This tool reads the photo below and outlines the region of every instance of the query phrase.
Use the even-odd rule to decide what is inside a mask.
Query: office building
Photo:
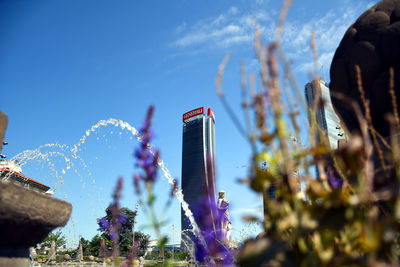
[[[309,109],[308,116],[311,125],[312,119],[315,119],[321,131],[316,131],[315,139],[320,142],[322,137],[321,134],[324,134],[328,141],[331,149],[338,149],[338,141],[341,139],[346,139],[345,133],[342,128],[340,120],[334,109],[332,105],[328,84],[322,80],[316,79],[311,82],[306,84],[305,89],[305,95],[307,103]],[[319,96],[318,100],[315,99]]]
[[[308,117],[311,125],[314,119],[320,130],[315,131],[315,139],[318,143],[322,141],[323,136],[327,139],[330,149],[337,149],[340,141],[346,140],[347,139],[338,116],[333,108],[330,95],[329,86],[327,83],[320,79],[316,79],[311,82],[306,84],[305,89],[305,95],[308,107]],[[317,167],[316,170],[316,177],[320,177],[320,173]],[[331,166],[332,162],[331,162],[327,164]],[[327,168],[323,171],[326,172]]]
[[[195,219],[201,217],[200,214],[208,213],[209,211],[204,210],[204,199],[210,203],[215,203],[216,192],[215,187],[215,119],[213,111],[209,108],[206,116],[204,106],[183,114],[183,132],[182,155],[182,180],[181,185],[184,198],[193,214]],[[188,235],[193,241],[193,235],[191,232],[192,226],[182,210],[181,219],[182,241]],[[201,230],[205,228],[200,219],[197,223]]]

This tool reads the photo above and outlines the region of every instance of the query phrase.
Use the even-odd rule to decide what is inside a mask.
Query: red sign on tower
[[[183,114],[183,122],[184,122],[189,119],[196,116],[200,115],[205,114],[205,109],[204,107],[200,107],[200,108],[195,109]]]

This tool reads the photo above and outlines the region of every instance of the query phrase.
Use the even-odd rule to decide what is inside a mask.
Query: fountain
[[[122,130],[126,129],[134,136],[136,136],[137,140],[140,142],[142,138],[141,137],[136,129],[128,123],[118,119],[111,119],[105,120],[101,120],[86,131],[84,136],[74,145],[71,151],[72,153],[72,158],[76,158],[79,146],[85,143],[86,139],[91,133],[96,131],[99,127],[104,126],[112,125],[116,127],[120,127]],[[200,238],[200,240],[206,248],[206,244],[200,233],[199,227],[195,221],[192,213],[189,208],[188,204],[184,201],[183,196],[182,190],[179,189],[175,195],[178,200],[181,204],[181,205],[193,228],[193,233]],[[163,173],[163,178],[164,176],[173,187],[174,184],[174,180],[168,169],[166,167],[163,160],[159,158],[158,162],[158,166],[159,166]],[[151,153],[154,153],[151,146],[147,147]]]
[[[26,150],[14,156],[11,160],[18,160],[22,166],[27,163],[27,161],[39,158],[47,161],[50,167],[54,166],[49,162],[49,158],[53,156],[60,156],[66,163],[66,167],[60,171],[63,175],[73,167],[73,160],[80,160],[85,167],[86,165],[81,157],[78,154],[80,146],[85,143],[87,138],[94,132],[101,127],[106,127],[110,125],[118,127],[122,130],[126,130],[136,137],[139,143],[142,139],[137,130],[127,122],[117,119],[111,118],[107,120],[100,120],[90,128],[86,130],[84,135],[79,140],[79,141],[70,148],[66,145],[61,145],[57,143],[43,145],[33,150]],[[182,191],[179,189],[175,195],[177,199],[180,203],[185,214],[188,218],[192,226],[192,231],[199,239],[203,246],[207,249],[206,243],[200,233],[200,230],[188,205],[184,200]],[[165,165],[163,160],[159,158],[158,163],[163,175],[172,186],[174,185],[174,179]],[[42,148],[55,148],[61,150],[61,152],[49,152],[44,155],[41,151]],[[62,180],[62,176],[59,177],[58,172],[54,169],[57,179]],[[151,146],[148,147],[150,153],[154,153]]]
[[[79,155],[79,147],[86,142],[86,139],[94,132],[101,127],[105,127],[111,125],[128,131],[140,141],[142,139],[137,130],[128,123],[117,119],[109,119],[107,120],[101,120],[87,130],[77,143],[70,147],[56,143],[43,145],[33,150],[26,150],[14,156],[11,160],[18,160],[22,166],[23,165],[32,160],[36,159],[40,159],[45,161],[55,173],[56,178],[58,179],[57,183],[64,182],[62,177],[65,173],[73,168],[74,164],[73,160],[78,160],[85,167],[87,166],[83,159]],[[178,190],[175,195],[177,199],[180,203],[185,214],[188,218],[193,228],[189,230],[200,240],[202,245],[207,250],[207,246],[194,219],[193,215],[183,198],[183,194],[181,190]],[[174,180],[169,171],[164,164],[163,160],[159,159],[158,164],[163,174],[163,176],[172,186],[174,184]],[[65,161],[66,165],[59,173],[49,159],[52,157],[59,157]],[[182,240],[182,244],[186,246],[190,252],[190,258],[194,260],[194,250],[193,246]],[[52,152],[42,153],[41,148],[54,148],[60,150],[56,152]],[[148,148],[150,153],[154,153],[150,144]],[[147,254],[150,251],[146,251]]]
[[[187,230],[183,230],[185,231],[181,231],[181,236],[184,237],[181,241],[181,249],[182,251],[182,246],[185,246],[187,252],[188,251],[189,253],[189,263],[194,263],[195,261],[195,251],[191,236],[187,232]]]
[[[1,180],[0,183],[0,221],[0,266],[8,266],[13,267],[24,266],[28,266],[30,261],[29,256],[29,248],[35,245],[41,241],[56,227],[64,226],[67,222],[71,214],[72,208],[71,204],[44,194],[31,190],[10,182]],[[0,153],[8,119],[4,113],[0,112]]]
[[[78,154],[80,146],[85,143],[86,139],[90,136],[90,134],[96,131],[99,127],[112,125],[116,127],[120,127],[123,131],[125,129],[127,130],[140,141],[141,137],[138,133],[138,131],[128,123],[115,119],[111,119],[107,120],[101,120],[86,131],[84,136],[71,148],[65,145],[61,145],[57,143],[53,144],[45,144],[33,150],[26,150],[16,155],[11,159],[14,161],[18,161],[21,167],[30,161],[38,159],[47,163],[50,168],[55,174],[57,181],[56,185],[64,183],[63,176],[69,170],[73,169],[74,164],[73,160],[79,160],[83,167],[87,166],[83,159]],[[181,190],[177,191],[176,196],[181,205],[193,228],[191,230],[199,239],[205,248],[207,249],[206,243],[201,235],[192,213],[189,208],[187,203],[183,199],[183,195]],[[157,163],[162,171],[163,175],[172,186],[174,181],[174,180],[163,162],[160,158]],[[59,157],[65,161],[66,165],[59,173],[50,159],[52,157]],[[44,148],[56,149],[59,151],[52,151],[44,153],[40,150]],[[148,150],[153,153],[151,145]],[[81,176],[78,172],[77,176]],[[82,176],[80,180],[83,180]]]

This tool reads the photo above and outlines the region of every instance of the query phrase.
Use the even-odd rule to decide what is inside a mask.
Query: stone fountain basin
[[[0,181],[0,248],[27,248],[35,245],[43,240],[54,228],[63,226],[67,223],[72,211],[72,206],[71,204],[48,195],[40,193],[8,181]]]

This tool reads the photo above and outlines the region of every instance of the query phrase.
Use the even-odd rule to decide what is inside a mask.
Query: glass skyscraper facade
[[[321,131],[316,131],[315,138],[317,142],[321,142],[322,136],[323,134],[326,137],[329,144],[330,149],[337,149],[339,144],[339,140],[345,140],[346,136],[343,129],[339,118],[334,109],[332,105],[330,94],[329,87],[327,83],[320,79],[316,79],[311,82],[306,84],[305,89],[305,95],[308,107],[308,114],[310,125],[314,119],[318,125]],[[320,173],[317,167],[316,170],[316,176],[320,178]],[[328,170],[324,169],[324,173]]]
[[[321,132],[327,137],[331,149],[338,149],[338,141],[341,139],[346,139],[344,132],[341,125],[340,120],[334,109],[332,105],[328,84],[322,80],[316,79],[311,82],[306,84],[305,89],[305,95],[309,110],[308,116],[311,124],[312,116],[315,116],[316,123],[317,123],[322,131]],[[317,142],[321,141],[321,137],[319,133],[317,133],[315,139],[316,137]],[[320,99],[316,100],[317,95]]]
[[[204,214],[204,205],[204,201],[215,202],[216,193],[215,188],[215,118],[212,110],[209,108],[206,116],[204,107],[202,107],[188,112],[183,115],[183,132],[182,155],[182,181],[181,183],[184,199],[188,204],[195,218],[198,218],[200,213]],[[191,232],[192,226],[182,210],[181,215],[181,228],[183,232],[182,237],[183,241],[188,237],[193,240],[193,235]],[[196,221],[201,230],[204,227],[200,221]]]

